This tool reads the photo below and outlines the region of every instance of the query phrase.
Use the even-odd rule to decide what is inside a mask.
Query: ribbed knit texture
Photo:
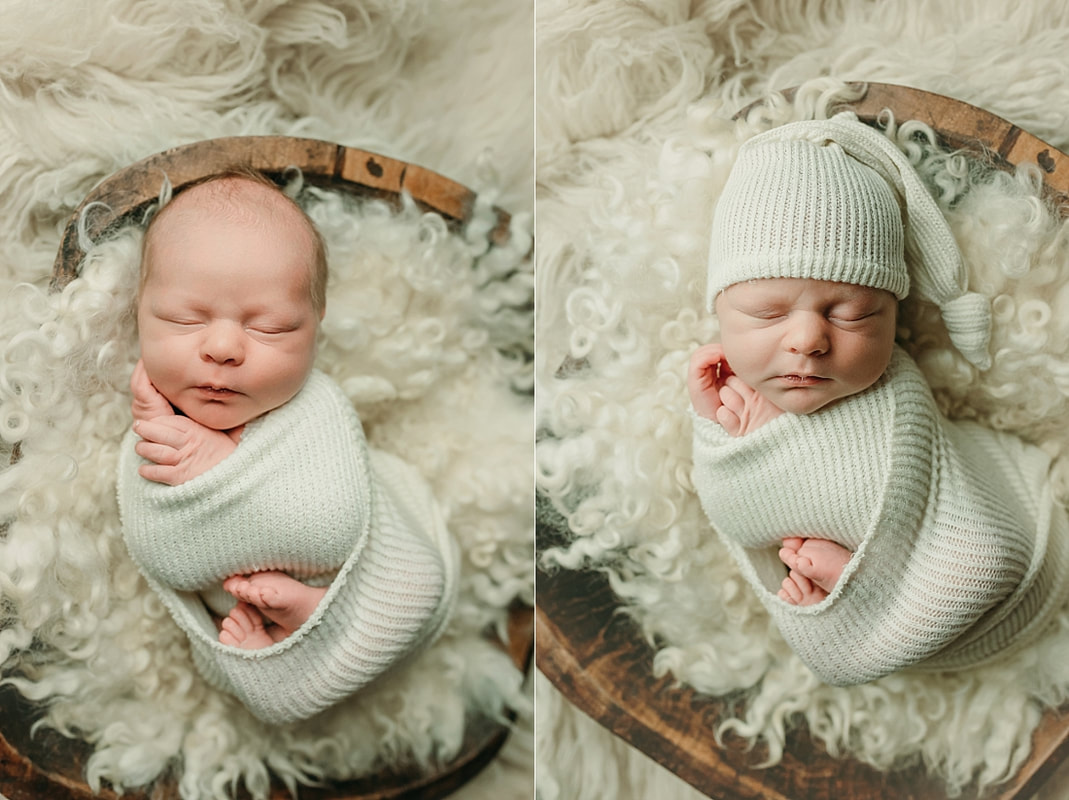
[[[886,137],[846,112],[828,120],[807,120],[774,128],[744,142],[716,207],[711,234],[706,302],[711,311],[718,293],[731,285],[748,280],[774,278],[806,278],[855,284],[889,291],[901,300],[912,290],[923,299],[938,305],[955,347],[981,370],[989,367],[990,309],[985,297],[968,291],[968,275],[958,247],[941,211],[904,154]]]
[[[871,389],[807,416],[784,414],[744,437],[731,437],[714,421],[694,416],[694,481],[705,512],[791,647],[818,676],[834,686],[867,682],[903,668],[944,669],[971,666],[1014,651],[1039,635],[1067,596],[1069,517],[1053,499],[1048,478],[1050,458],[1035,446],[970,423],[950,423],[940,415],[922,375],[907,354],[897,347],[887,372]],[[831,539],[855,552],[829,598],[814,606],[794,606],[775,596],[787,571],[776,555],[788,535]]]
[[[120,454],[118,490],[124,537],[130,554],[192,643],[195,663],[212,685],[236,695],[264,722],[282,724],[310,717],[362,688],[431,641],[444,629],[456,599],[459,556],[428,486],[413,468],[393,456],[368,448],[356,412],[337,386],[323,374],[314,371],[296,398],[247,426],[237,450],[215,468],[174,488],[142,479],[136,470],[143,461],[133,451],[136,435],[127,435]],[[203,600],[219,596],[219,583],[229,575],[279,569],[314,584],[330,580],[328,592],[308,621],[286,640],[258,651],[223,646]]]

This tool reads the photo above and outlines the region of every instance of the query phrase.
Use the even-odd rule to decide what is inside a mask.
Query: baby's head
[[[179,192],[153,219],[144,237],[138,305],[138,323],[142,357],[149,380],[178,410],[205,426],[221,430],[233,429],[287,402],[302,388],[315,359],[318,325],[325,311],[326,261],[322,238],[303,210],[271,182],[252,173],[225,173]]]
[[[723,354],[736,375],[781,410],[805,415],[868,388],[886,371],[894,346],[898,300],[891,292],[859,285],[802,278],[769,278],[734,284],[718,295],[715,307],[719,319]]]
[[[984,364],[991,316],[985,299],[966,291],[966,275],[957,246],[942,214],[903,154],[886,137],[854,119],[836,119],[795,123],[758,135],[743,145],[715,210],[711,241],[707,302],[718,315],[725,359],[741,379],[782,410],[805,414],[871,387],[887,369],[894,347],[898,301],[910,293],[911,281],[919,295],[940,305],[954,344],[977,365]]]

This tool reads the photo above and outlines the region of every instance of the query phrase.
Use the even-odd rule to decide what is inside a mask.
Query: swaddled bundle
[[[865,682],[907,667],[938,669],[964,667],[1015,651],[1040,633],[1066,598],[1069,520],[1051,492],[1048,455],[1012,436],[942,418],[922,375],[906,353],[894,344],[895,319],[886,315],[888,295],[900,300],[911,292],[938,307],[953,346],[977,369],[989,368],[990,307],[986,298],[968,289],[968,272],[947,222],[905,154],[889,139],[845,112],[830,119],[795,122],[764,132],[744,143],[716,208],[712,227],[707,295],[711,311],[724,291],[723,358],[730,370],[733,358],[764,391],[767,405],[790,404],[762,381],[771,376],[813,378],[789,384],[802,400],[736,438],[707,416],[694,417],[694,482],[705,512],[792,648],[826,682],[843,685]],[[776,555],[784,538],[830,541],[847,562],[826,597],[814,592],[812,604],[793,605],[775,594],[789,574]],[[849,307],[833,287],[862,286],[871,305]],[[741,295],[763,299],[733,306],[734,286],[747,283]],[[785,284],[788,300],[760,288]]]
[[[703,508],[792,649],[826,682],[841,686],[869,681],[906,667],[941,669],[964,667],[1015,651],[1040,633],[1067,595],[1069,519],[1053,499],[1048,477],[1050,458],[1038,448],[974,424],[949,422],[942,417],[919,370],[906,353],[897,347],[886,374],[870,389],[810,415],[784,414],[744,437],[731,437],[716,422],[694,415],[694,479]],[[793,606],[775,595],[786,572],[776,554],[784,538],[795,536],[829,539],[854,552],[830,596],[814,606]]]
[[[433,640],[446,625],[456,596],[459,556],[428,486],[413,468],[393,456],[368,448],[357,414],[336,384],[315,370],[294,399],[247,425],[238,448],[220,464],[184,484],[170,486],[143,479],[136,470],[144,461],[133,452],[137,436],[131,432],[123,442],[119,464],[118,494],[125,541],[135,562],[189,638],[197,667],[214,686],[234,694],[262,721],[279,724],[310,717],[360,689]],[[218,596],[225,577],[277,569],[308,582],[329,580],[329,589],[311,617],[288,638],[264,649],[246,650],[223,645],[201,594]]]

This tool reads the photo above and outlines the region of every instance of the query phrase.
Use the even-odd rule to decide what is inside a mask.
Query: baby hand
[[[130,387],[133,393],[131,408],[135,420],[151,420],[161,416],[171,416],[175,414],[171,405],[151,382],[144,367],[143,361],[139,359],[130,381]]]
[[[716,342],[701,346],[692,354],[689,365],[687,382],[691,401],[695,410],[700,416],[713,420],[717,420],[717,414],[722,405],[720,393],[728,377],[733,374],[724,357],[721,345]]]
[[[134,431],[143,439],[135,445],[135,452],[152,463],[140,466],[139,474],[146,479],[174,486],[181,484],[207,471],[222,461],[236,449],[237,445],[233,438],[225,432],[208,428],[186,417],[173,414],[151,420],[137,419],[134,424]]]
[[[735,375],[729,375],[719,393],[720,406],[716,413],[716,419],[730,436],[742,436],[760,427],[783,413],[782,411]]]

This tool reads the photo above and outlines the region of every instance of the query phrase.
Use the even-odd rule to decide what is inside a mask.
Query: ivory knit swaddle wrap
[[[1022,647],[1039,634],[1066,598],[1069,524],[1064,508],[1054,501],[1048,477],[1050,457],[1016,438],[969,423],[952,423],[941,417],[922,375],[905,351],[896,348],[887,372],[872,388],[810,415],[783,414],[750,434],[734,439],[712,420],[694,416],[694,481],[705,512],[793,650],[826,682],[836,685],[864,683],[903,668],[948,669],[973,665]],[[794,606],[775,596],[787,570],[776,555],[785,536],[829,538],[854,552],[830,596],[815,606]]]
[[[141,478],[136,470],[144,461],[133,452],[137,436],[130,431],[123,443],[119,463],[118,492],[124,538],[131,556],[191,642],[195,664],[212,685],[236,695],[262,721],[279,724],[310,717],[355,692],[434,639],[444,629],[455,601],[460,558],[428,486],[413,468],[396,457],[368,448],[357,414],[338,386],[315,370],[293,400],[247,425],[237,449],[220,464],[184,484],[172,487]],[[291,637],[261,650],[244,650],[219,644],[217,630],[201,596],[218,597],[225,577],[265,570],[281,570],[309,583],[330,581],[328,591],[312,616]]]

